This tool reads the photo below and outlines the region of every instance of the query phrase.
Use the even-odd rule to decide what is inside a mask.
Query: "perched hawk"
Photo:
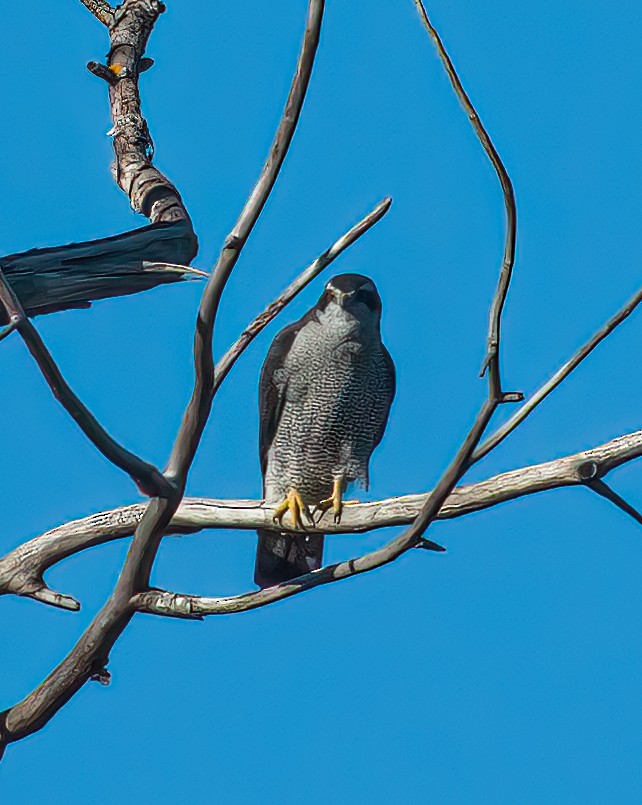
[[[264,496],[267,502],[276,504],[275,521],[280,523],[288,510],[295,526],[305,532],[302,515],[311,520],[310,506],[323,511],[333,507],[336,521],[340,520],[345,489],[349,482],[360,481],[367,486],[369,461],[384,432],[395,390],[395,367],[380,335],[381,299],[372,280],[359,274],[342,274],[330,280],[317,304],[298,321],[282,330],[273,341],[262,369],[259,388],[260,428],[260,451]],[[259,531],[254,582],[263,587],[280,583],[319,568],[322,562],[323,536]]]

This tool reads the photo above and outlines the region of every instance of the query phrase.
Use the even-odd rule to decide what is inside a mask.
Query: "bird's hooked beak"
[[[336,301],[340,306],[345,308],[346,306],[354,295],[354,291],[346,292],[341,291],[331,286],[330,290],[334,297]]]

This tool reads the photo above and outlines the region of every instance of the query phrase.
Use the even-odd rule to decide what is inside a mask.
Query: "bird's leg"
[[[343,478],[339,477],[334,479],[332,493],[330,497],[319,502],[315,508],[323,514],[331,508],[334,510],[334,523],[340,523],[344,506],[348,503],[343,500],[343,494],[346,485]]]
[[[273,517],[274,522],[282,526],[282,521],[286,513],[290,512],[291,517],[294,527],[305,530],[301,515],[304,514],[310,523],[314,522],[308,505],[304,502],[297,490],[291,488],[282,502],[276,507]]]

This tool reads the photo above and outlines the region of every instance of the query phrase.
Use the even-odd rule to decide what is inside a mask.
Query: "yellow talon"
[[[331,497],[321,501],[316,508],[323,514],[331,508],[334,510],[334,522],[338,524],[341,520],[344,506],[357,504],[359,501],[343,501],[343,494],[345,485],[343,479],[339,478],[334,480],[332,493]]]
[[[314,522],[309,508],[295,489],[290,489],[285,499],[276,507],[273,517],[273,521],[281,525],[286,512],[290,512],[293,526],[298,529],[305,530],[301,515],[304,514],[310,523]]]

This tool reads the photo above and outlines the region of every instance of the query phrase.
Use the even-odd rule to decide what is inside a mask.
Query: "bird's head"
[[[334,277],[328,282],[317,306],[321,310],[327,310],[333,305],[337,305],[347,313],[358,319],[373,317],[378,322],[380,318],[382,306],[381,299],[373,281],[366,276],[357,274],[342,274]]]

